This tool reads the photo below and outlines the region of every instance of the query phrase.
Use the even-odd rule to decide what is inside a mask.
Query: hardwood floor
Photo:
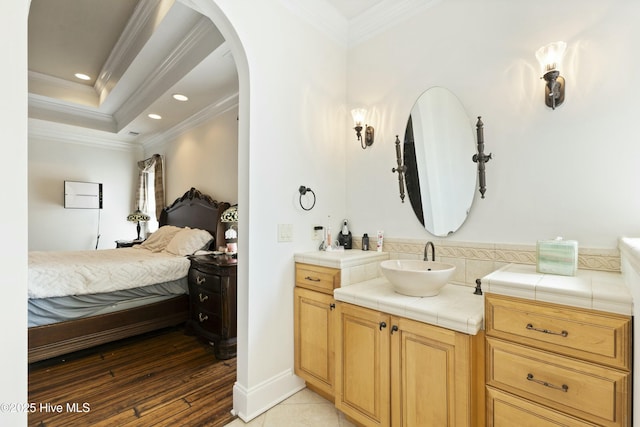
[[[28,414],[29,426],[175,426],[222,426],[236,418],[230,414],[232,407],[232,389],[236,376],[236,359],[217,361],[211,348],[194,337],[185,335],[180,327],[106,345],[61,358],[35,363],[29,366],[29,402],[35,404],[34,411]]]

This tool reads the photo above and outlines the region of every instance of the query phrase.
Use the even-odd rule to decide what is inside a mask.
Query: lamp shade
[[[150,216],[144,213],[138,209],[132,213],[127,216],[127,220],[131,222],[141,222],[148,221],[150,220]]]
[[[351,110],[351,112],[355,126],[364,126],[365,118],[367,110],[363,108],[357,108],[359,109],[355,109]]]
[[[227,223],[234,222],[238,222],[238,216],[237,205],[235,205],[230,207],[223,212],[221,216],[221,222]]]
[[[553,71],[559,71],[562,67],[562,62],[566,49],[567,44],[562,41],[557,41],[542,47],[536,51],[536,57],[540,64],[543,75],[548,72]]]

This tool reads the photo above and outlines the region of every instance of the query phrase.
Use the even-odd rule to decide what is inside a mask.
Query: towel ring
[[[316,198],[315,194],[311,188],[304,186],[300,186],[298,190],[300,194],[299,198],[299,202],[302,209],[306,211],[312,210],[316,202]],[[307,208],[303,205],[302,200],[302,196],[307,194],[305,193],[310,192],[313,196],[313,202],[311,206]]]

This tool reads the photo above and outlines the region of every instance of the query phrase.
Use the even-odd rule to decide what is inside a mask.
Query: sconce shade
[[[565,79],[559,74],[562,67],[562,62],[566,49],[566,43],[562,41],[554,42],[542,47],[536,51],[536,57],[540,64],[543,76],[541,77],[546,81],[545,90],[545,104],[549,107],[555,110],[555,107],[563,103],[565,95]]]
[[[373,144],[374,140],[374,128],[371,126],[365,124],[365,118],[367,110],[362,108],[354,109],[351,112],[354,122],[354,129],[356,132],[357,138],[361,143],[361,147],[365,149]],[[363,128],[365,133],[365,138],[362,137]]]
[[[366,113],[366,109],[360,108],[356,109],[353,109],[351,112],[353,119],[355,128],[356,127],[363,127],[365,123],[364,124]]]
[[[562,41],[557,41],[542,47],[536,51],[536,57],[540,64],[542,73],[543,75],[551,71],[560,71],[562,67],[562,62],[566,49],[566,43]]]

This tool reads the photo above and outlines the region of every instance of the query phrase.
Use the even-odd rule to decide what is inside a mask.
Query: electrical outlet
[[[312,240],[315,241],[322,241],[324,236],[324,230],[322,226],[317,225],[313,227],[312,236]]]

